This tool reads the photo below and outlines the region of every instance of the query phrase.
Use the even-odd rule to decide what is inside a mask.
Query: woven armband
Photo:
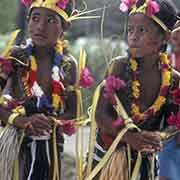
[[[19,116],[27,114],[25,112],[25,108],[22,106],[17,106],[16,108],[12,110],[12,114],[9,116],[8,120],[8,124],[13,125],[14,123],[15,118]]]
[[[14,120],[17,119],[15,118],[21,115],[20,113],[13,113],[9,116],[8,120],[8,124],[13,125],[14,124]]]
[[[79,88],[75,85],[70,85],[66,87],[66,91],[71,92],[72,91],[74,91]]]

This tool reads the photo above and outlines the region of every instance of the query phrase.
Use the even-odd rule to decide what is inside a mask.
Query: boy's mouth
[[[33,35],[35,38],[46,39],[47,38],[44,34],[38,33],[37,33]]]

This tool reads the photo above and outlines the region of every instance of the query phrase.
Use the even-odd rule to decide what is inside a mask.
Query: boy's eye
[[[55,18],[49,17],[47,21],[48,21],[48,23],[52,24],[57,23],[57,20]]]
[[[127,28],[128,32],[129,33],[133,33],[133,27],[128,26],[128,30]]]
[[[139,31],[142,33],[146,32],[147,31],[144,27],[140,27]]]
[[[38,22],[39,21],[39,17],[37,16],[33,16],[32,19],[34,22]]]

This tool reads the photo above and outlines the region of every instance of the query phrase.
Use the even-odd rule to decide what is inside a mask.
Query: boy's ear
[[[26,21],[29,22],[30,16],[28,14],[26,17]]]
[[[163,44],[168,44],[166,43],[170,41],[171,33],[172,32],[165,32],[164,36],[163,37]]]
[[[165,35],[165,39],[168,43],[169,39],[170,41],[171,35],[172,32],[166,32]]]
[[[63,31],[65,32],[71,27],[71,23],[69,22],[64,22],[63,25]]]

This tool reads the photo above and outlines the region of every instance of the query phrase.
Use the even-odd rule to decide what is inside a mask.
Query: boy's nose
[[[43,20],[39,21],[39,23],[37,25],[38,30],[43,31],[45,30],[45,24],[46,24],[44,20]]]

